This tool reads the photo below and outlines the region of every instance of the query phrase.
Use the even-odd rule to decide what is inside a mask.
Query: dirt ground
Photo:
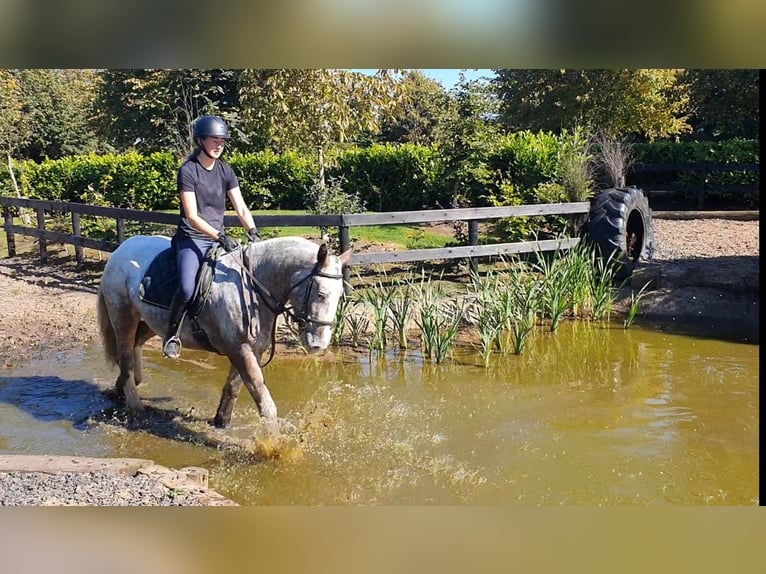
[[[660,218],[659,214],[653,219],[655,231],[655,253],[652,260],[642,264],[633,276],[633,287],[637,290],[650,281],[649,289],[640,301],[637,321],[699,325],[725,322],[750,336],[758,331],[759,305],[759,220],[744,221],[718,218],[684,220]],[[0,368],[9,368],[23,364],[47,353],[65,352],[97,339],[96,308],[96,292],[107,254],[87,253],[84,269],[77,270],[72,246],[49,245],[49,262],[42,265],[33,243],[24,243],[17,238],[19,256],[10,259],[0,243]],[[624,313],[630,299],[629,289],[618,303],[616,313]],[[158,345],[160,341],[156,338],[148,343]]]

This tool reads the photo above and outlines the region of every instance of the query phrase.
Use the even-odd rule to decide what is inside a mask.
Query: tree
[[[698,138],[726,139],[738,137],[750,139],[759,139],[759,71],[754,69],[695,69],[685,71],[683,80],[689,87],[693,112],[690,122],[694,129],[694,135]]]
[[[450,207],[463,207],[469,205],[478,205],[486,200],[487,190],[492,187],[495,176],[486,161],[487,154],[498,134],[497,113],[497,100],[490,85],[483,81],[478,80],[466,81],[463,76],[456,87],[451,90],[452,109],[442,117],[436,130],[436,147],[444,161],[446,172],[452,174],[453,180],[446,183],[451,188]]]
[[[427,77],[420,70],[411,70],[406,72],[400,81],[403,95],[392,109],[389,117],[385,117],[381,123],[381,132],[380,139],[387,142],[404,143],[412,143],[420,145],[431,145],[435,142],[437,126],[449,113],[451,104],[449,95],[440,83]]]
[[[13,162],[13,158],[28,139],[30,132],[29,125],[22,113],[22,96],[17,74],[8,70],[0,69],[0,150],[5,160],[13,188],[17,196],[21,196],[15,176]]]
[[[231,146],[236,149],[244,147],[249,141],[239,127],[239,70],[216,69],[194,70],[127,69],[123,70],[105,70],[100,73],[100,82],[94,108],[99,132],[115,148],[119,150],[137,146],[141,149],[152,151],[171,149],[180,157],[186,154],[193,146],[192,131],[194,121],[200,116],[206,114],[220,115],[228,122],[232,135]]]
[[[679,135],[690,131],[688,120],[690,110],[688,87],[679,81],[682,71],[673,69],[531,70],[517,70],[497,69],[492,83],[501,101],[501,120],[507,131],[529,130],[559,132],[563,129],[573,129],[577,126],[589,126],[595,130],[608,132],[616,139],[630,134],[651,139]]]
[[[324,186],[325,155],[330,145],[350,141],[364,132],[378,132],[382,117],[392,109],[400,92],[394,73],[384,70],[371,77],[345,70],[328,69],[280,70],[247,70],[243,72],[240,93],[244,126],[274,150],[295,149],[317,153],[319,162],[319,185]]]
[[[97,144],[95,136],[89,122],[90,110],[95,94],[95,72],[88,70],[34,69],[24,69],[17,72],[21,110],[28,127],[28,136],[19,151],[23,157],[37,161],[47,158],[56,159],[69,155],[81,154],[96,150]]]

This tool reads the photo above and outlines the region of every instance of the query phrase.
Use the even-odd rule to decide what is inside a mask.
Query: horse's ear
[[[319,248],[317,256],[317,261],[320,266],[323,266],[327,260],[328,250],[326,243],[322,243]]]
[[[352,255],[352,248],[350,248],[347,250],[339,256],[340,261],[341,261],[343,266],[345,267],[346,266],[350,263]]]

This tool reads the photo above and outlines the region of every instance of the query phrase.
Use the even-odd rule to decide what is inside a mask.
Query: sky
[[[491,77],[492,73],[490,69],[468,69],[464,70],[458,69],[420,69],[426,76],[441,83],[446,90],[449,90],[457,85],[459,79],[459,75],[462,70],[465,73],[466,79],[471,80]],[[369,74],[373,74],[378,70],[374,69],[354,69],[353,71]]]

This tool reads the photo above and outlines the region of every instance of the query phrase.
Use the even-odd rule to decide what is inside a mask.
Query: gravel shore
[[[169,489],[147,475],[139,474],[132,476],[114,473],[98,472],[83,473],[71,472],[49,474],[38,472],[13,472],[0,474],[0,506],[68,506],[72,505],[99,506],[205,506],[198,498],[190,494]]]

